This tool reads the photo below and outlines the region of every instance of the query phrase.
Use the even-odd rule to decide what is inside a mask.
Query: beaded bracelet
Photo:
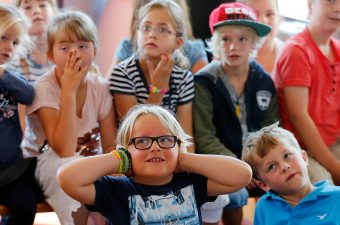
[[[113,153],[119,161],[119,165],[118,170],[116,173],[120,174],[124,174],[125,173],[132,168],[130,167],[132,166],[130,153],[124,148],[121,147],[117,150],[112,150],[111,153]]]
[[[150,86],[149,84],[149,93],[155,94],[156,93],[166,94],[169,90],[167,89],[159,89],[155,86],[151,84]]]

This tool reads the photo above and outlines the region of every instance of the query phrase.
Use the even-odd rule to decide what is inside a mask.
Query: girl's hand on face
[[[169,89],[169,81],[171,72],[174,65],[174,61],[171,54],[166,54],[168,55],[161,55],[161,59],[155,68],[153,64],[149,61],[147,61],[151,82],[151,84],[155,86],[159,89]]]
[[[81,57],[77,59],[76,52],[77,51],[69,51],[67,57],[66,63],[65,64],[63,73],[61,79],[61,85],[62,89],[67,89],[71,91],[77,92],[78,89],[80,85],[88,70],[88,66],[83,66],[83,60]]]

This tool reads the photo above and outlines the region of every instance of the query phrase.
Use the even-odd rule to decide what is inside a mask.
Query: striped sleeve
[[[192,73],[189,71],[185,71],[181,80],[180,79],[179,90],[180,90],[179,95],[179,99],[178,104],[180,105],[188,103],[193,101],[194,95],[194,82]]]
[[[133,67],[131,71],[131,67],[129,70],[129,64],[124,61],[120,64],[116,65],[113,69],[111,75],[110,73],[109,86],[111,94],[118,93],[132,95],[136,95],[136,93],[134,81],[135,74],[139,72],[137,71],[133,72]]]

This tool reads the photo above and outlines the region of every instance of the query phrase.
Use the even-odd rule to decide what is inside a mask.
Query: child
[[[283,43],[277,36],[279,29],[280,16],[279,15],[278,3],[277,0],[237,0],[246,4],[256,12],[259,21],[271,27],[272,31],[266,36],[264,41],[261,47],[258,51],[256,58],[257,62],[264,67],[264,70],[272,75],[273,75],[273,71],[275,63],[283,47]]]
[[[115,66],[111,74],[110,81],[110,88],[111,92],[114,96],[115,103],[120,118],[124,117],[129,109],[131,109],[134,105],[142,103],[148,103],[159,104],[171,110],[177,117],[180,123],[184,129],[189,135],[193,135],[192,126],[192,102],[194,95],[194,91],[193,76],[189,71],[181,69],[174,65],[174,58],[177,58],[178,48],[183,44],[184,40],[183,35],[185,32],[184,16],[183,11],[173,0],[154,0],[145,5],[139,10],[137,20],[138,27],[137,38],[138,54]]]
[[[310,154],[309,173],[312,183],[325,179],[333,180],[338,186],[340,182],[340,106],[339,102],[340,96],[340,84],[339,80],[340,68],[340,42],[332,38],[340,26],[340,0],[327,1],[325,0],[309,0],[309,6],[310,14],[309,23],[303,31],[287,40],[284,48],[277,62],[275,77],[275,82],[278,92],[278,97],[280,113],[282,120],[282,127],[294,133],[301,146]]]
[[[4,64],[8,62],[14,55],[17,51],[18,46],[24,41],[28,26],[27,22],[21,14],[14,8],[8,5],[0,4],[0,94],[0,141],[1,145],[0,150],[0,202],[9,206],[10,214],[7,224],[11,224],[32,225],[35,217],[36,209],[36,200],[34,188],[34,172],[36,164],[36,158],[31,158],[23,159],[22,151],[20,145],[22,138],[22,133],[18,113],[18,103],[27,105],[33,101],[34,95],[34,90],[24,77],[13,71],[4,68]]]
[[[123,147],[104,155],[91,157],[75,161],[64,166],[58,172],[58,180],[64,191],[72,197],[88,205],[89,209],[100,212],[107,217],[111,224],[117,225],[140,224],[201,224],[200,213],[200,206],[210,197],[238,190],[243,187],[249,182],[251,174],[248,165],[239,160],[227,156],[199,155],[186,152],[190,137],[184,131],[174,116],[168,111],[158,105],[140,105],[133,108],[123,121],[117,135],[117,144]],[[119,177],[105,176],[113,173],[124,173],[132,168],[132,177],[118,176]]]
[[[309,178],[307,170],[308,158],[306,152],[301,150],[299,145],[292,133],[284,129],[277,127],[277,123],[249,135],[244,145],[242,159],[252,167],[254,180],[256,180],[257,185],[267,192],[257,203],[256,207],[254,225],[299,224],[340,224],[340,217],[339,213],[340,203],[340,187],[329,185],[328,181],[322,181],[312,185]]]
[[[50,71],[37,80],[35,85],[36,97],[32,105],[27,108],[29,131],[25,136],[22,146],[30,153],[38,156],[38,162],[36,176],[43,190],[46,200],[52,207],[58,215],[61,224],[85,224],[87,219],[86,212],[80,203],[68,197],[60,188],[56,180],[56,170],[65,163],[84,156],[93,155],[106,151],[114,145],[115,134],[116,128],[112,100],[106,80],[95,70],[93,62],[98,46],[98,40],[96,34],[96,26],[88,16],[79,12],[63,12],[54,18],[48,29],[48,57],[55,65]]]
[[[56,0],[31,0],[27,1],[21,0],[12,1],[16,7],[27,16],[31,23],[30,22],[29,34],[31,38],[33,45],[28,49],[26,53],[10,61],[6,66],[10,69],[14,69],[21,72],[31,84],[34,84],[38,77],[42,76],[45,73],[52,67],[52,63],[48,61],[47,52],[47,41],[46,37],[47,31],[47,27],[50,22],[58,10],[57,4]],[[26,124],[25,119],[25,108],[23,105],[19,105],[19,116],[23,131],[25,131]],[[25,151],[24,154],[25,157]]]
[[[185,0],[176,0],[175,2],[179,4],[183,10],[184,14],[185,26],[185,34],[183,34],[186,40],[181,48],[179,48],[180,50],[188,60],[188,67],[191,71],[194,74],[208,63],[207,58],[206,52],[203,44],[201,41],[195,40],[192,34],[189,11],[187,4]],[[133,16],[131,24],[131,29],[130,31],[131,35],[131,39],[124,39],[117,49],[115,54],[114,65],[132,56],[136,47],[136,35],[138,31],[138,27],[136,15],[139,9],[146,4],[150,2],[150,0],[135,0],[133,10]]]
[[[29,35],[30,35],[34,45],[27,53],[24,58],[20,58],[19,60],[15,60],[11,62],[10,66],[22,72],[32,84],[41,76],[45,73],[51,68],[52,64],[48,61],[47,50],[47,40],[46,38],[48,25],[58,11],[58,8],[56,0],[31,0],[27,1],[21,0],[14,1],[14,5],[18,8],[28,17],[31,22],[31,26],[29,30]]]
[[[267,124],[271,124],[277,120],[276,94],[274,84],[269,74],[264,71],[261,66],[254,61],[254,52],[258,47],[259,40],[271,31],[270,27],[257,21],[255,13],[252,9],[240,3],[222,4],[211,13],[209,22],[212,35],[212,42],[214,53],[220,60],[211,62],[195,76],[195,96],[193,107],[196,148],[198,153],[209,154],[226,155],[241,158],[242,145],[248,132],[255,131]],[[248,194],[245,189],[239,192],[230,194],[230,202],[223,213],[223,224],[240,224],[242,219],[242,206],[247,203]],[[248,187],[253,190],[253,185]]]

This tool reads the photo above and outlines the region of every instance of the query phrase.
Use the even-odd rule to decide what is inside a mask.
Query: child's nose
[[[151,145],[150,150],[153,151],[160,151],[160,148],[156,140],[154,140]]]
[[[157,30],[157,29],[152,28],[148,33],[148,37],[154,37],[158,35]]]
[[[236,49],[237,48],[237,44],[234,42],[232,42],[229,47],[230,50]]]
[[[282,171],[283,173],[290,169],[290,164],[289,163],[285,163],[285,162],[281,164]]]
[[[38,6],[34,6],[33,10],[33,14],[36,15],[36,14],[40,14],[40,8]]]
[[[11,52],[15,49],[13,48],[15,48],[13,43],[11,42],[13,41],[8,41],[6,45],[6,49]]]

